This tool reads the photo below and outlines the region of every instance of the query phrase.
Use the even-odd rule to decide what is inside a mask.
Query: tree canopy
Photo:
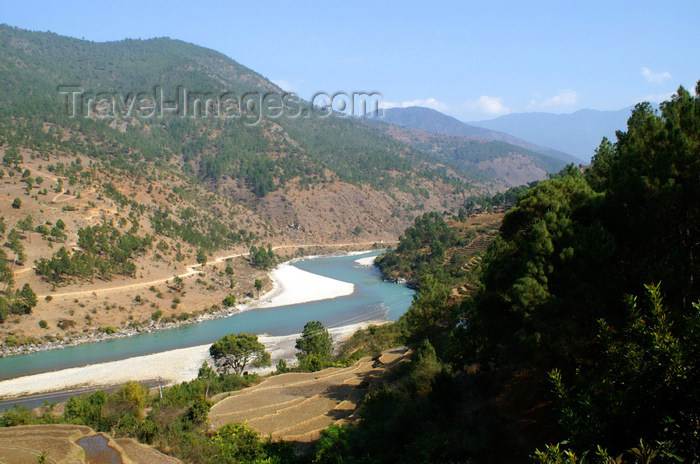
[[[301,337],[296,340],[295,348],[300,352],[296,354],[300,365],[303,369],[313,370],[317,370],[324,367],[330,361],[333,349],[332,345],[333,341],[328,331],[320,321],[311,321],[306,323],[302,332]]]
[[[265,367],[271,365],[271,358],[269,353],[265,350],[265,345],[258,341],[257,335],[245,333],[229,334],[216,341],[210,348],[210,354],[214,360],[219,370],[223,373],[227,373],[232,370],[239,375],[244,372],[246,366],[255,367]]]

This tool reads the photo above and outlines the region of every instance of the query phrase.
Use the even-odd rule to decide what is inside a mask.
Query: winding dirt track
[[[174,277],[168,277],[111,287],[67,292],[52,292],[47,294],[37,295],[38,298],[43,298],[50,295],[53,298],[70,297],[105,293],[129,289],[145,287],[166,282]],[[374,241],[369,242],[358,242],[346,243],[324,244],[302,244],[280,245],[272,247],[273,250],[293,248],[304,248],[319,247],[338,248],[348,246],[361,246],[372,245],[380,242]],[[219,257],[207,262],[204,266],[208,265],[219,264],[229,259],[240,257],[248,256],[250,252],[243,252]],[[203,265],[197,263],[186,266],[187,271],[178,275],[182,279],[196,274]],[[396,241],[381,242],[384,243],[396,243]],[[24,272],[29,271],[27,268]]]

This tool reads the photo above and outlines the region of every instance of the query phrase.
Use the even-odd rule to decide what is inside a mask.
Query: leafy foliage
[[[435,212],[430,212],[416,218],[413,225],[405,230],[396,249],[389,248],[385,254],[378,257],[375,261],[385,275],[408,276],[412,285],[417,285],[416,275],[440,273],[445,271],[444,267],[446,255],[445,249],[456,245],[459,241],[455,233],[446,223],[440,214]]]
[[[404,340],[422,356],[415,373],[404,372],[399,378],[414,390],[393,387],[366,399],[361,420],[356,428],[330,428],[317,445],[316,462],[390,462],[395,455],[407,462],[522,462],[538,447],[532,459],[540,463],[680,462],[698,457],[698,399],[699,319],[697,277],[698,215],[700,112],[700,84],[693,98],[682,87],[671,101],[662,104],[659,116],[647,104],[637,105],[630,118],[627,132],[618,132],[616,144],[603,140],[591,168],[584,173],[572,166],[520,195],[516,207],[506,214],[498,237],[490,246],[483,263],[482,290],[460,305],[445,301],[443,274],[426,267],[416,269],[424,281],[411,308],[399,322]],[[555,411],[538,417],[539,436],[523,428],[523,409],[537,410],[548,398],[532,387],[544,385],[549,371],[558,400]],[[431,235],[410,233],[418,238],[409,249],[428,251]],[[439,424],[442,417],[450,417],[450,431],[460,436],[450,440]],[[471,422],[458,412],[462,407],[481,415],[479,422]],[[648,303],[638,304],[632,296],[641,294],[646,285]],[[389,263],[396,264],[397,257],[387,253]],[[439,409],[444,400],[450,405],[448,411]],[[405,423],[420,425],[406,430]],[[385,454],[384,443],[393,444]]]
[[[562,410],[561,422],[575,445],[584,449],[598,444],[633,443],[639,437],[654,437],[689,451],[691,455],[700,455],[700,438],[697,433],[700,422],[700,369],[696,361],[700,358],[700,306],[695,303],[696,313],[686,317],[681,326],[674,328],[668,308],[662,302],[660,285],[647,286],[648,303],[640,308],[635,297],[627,298],[628,320],[621,333],[617,333],[607,322],[601,319],[598,338],[599,352],[594,366],[582,366],[572,378],[573,385],[566,384],[559,370],[550,373]]]
[[[223,337],[215,342],[210,348],[210,353],[216,364],[222,373],[228,373],[232,368],[235,373],[240,375],[245,370],[246,366],[257,367],[271,366],[270,355],[265,349],[265,345],[258,341],[257,335],[241,333],[237,335],[230,334]]]
[[[45,151],[57,148],[67,152],[81,152],[92,158],[103,160],[112,167],[135,174],[148,163],[182,160],[183,170],[210,184],[224,184],[229,178],[246,187],[254,197],[263,197],[293,182],[303,187],[338,179],[357,184],[368,184],[380,190],[400,189],[419,195],[427,194],[421,185],[428,179],[463,188],[465,183],[429,164],[428,157],[406,147],[351,119],[335,116],[287,117],[255,124],[258,115],[241,109],[243,102],[233,104],[237,116],[226,119],[204,114],[206,126],[194,116],[192,101],[187,115],[139,120],[126,112],[137,94],[160,100],[159,90],[163,91],[163,100],[170,103],[181,97],[178,89],[187,89],[193,98],[229,94],[238,96],[280,92],[276,86],[258,74],[217,52],[170,39],[132,40],[99,44],[43,33],[0,26],[0,59],[8,64],[0,79],[3,88],[12,89],[3,93],[0,115],[0,132],[7,133],[10,147],[21,145]],[[118,90],[116,104],[118,115],[110,114],[104,121],[85,117],[87,109],[81,109],[77,118],[70,118],[61,97],[69,97],[74,88],[66,88],[66,95],[61,96],[56,89],[56,82],[74,82],[77,76],[85,92],[108,95]],[[46,121],[80,131],[81,137],[64,140],[55,133],[41,130]],[[107,189],[106,195],[121,204],[131,204],[131,200],[120,197],[114,189]],[[106,124],[118,118],[128,123],[124,133]],[[6,166],[16,165],[19,151],[13,151],[3,160]]]
[[[249,253],[251,264],[255,267],[262,270],[269,270],[277,265],[277,259],[269,244],[266,250],[263,246],[259,247],[252,246]],[[256,288],[259,292],[259,290],[256,284]]]
[[[328,331],[320,321],[311,321],[306,323],[302,332],[301,337],[296,340],[295,348],[298,350],[297,357],[299,361],[299,365],[302,370],[314,371],[319,370],[327,366],[330,362],[333,349],[332,345],[333,341]]]
[[[70,252],[63,246],[49,259],[42,258],[35,263],[37,272],[50,281],[59,282],[71,276],[82,278],[93,278],[94,274],[103,279],[110,279],[113,274],[135,276],[136,266],[132,260],[134,256],[144,252],[153,243],[153,238],[148,235],[142,238],[130,233],[123,234],[116,228],[109,224],[105,223],[101,225],[89,226],[78,231],[78,244],[82,250]]]

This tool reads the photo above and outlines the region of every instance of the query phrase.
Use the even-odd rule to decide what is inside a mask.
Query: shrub
[[[57,323],[57,327],[61,328],[63,330],[67,330],[74,327],[76,325],[74,321],[69,319],[63,319],[65,320],[61,320]]]
[[[276,373],[280,374],[284,373],[289,372],[289,369],[285,360],[284,359],[280,359],[277,364],[276,367]]]

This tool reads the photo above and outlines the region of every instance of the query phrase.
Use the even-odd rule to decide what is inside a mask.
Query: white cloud
[[[503,103],[501,97],[493,97],[486,95],[482,95],[471,105],[473,109],[491,116],[498,116],[510,113],[512,110]]]
[[[419,99],[401,102],[391,102],[384,100],[381,105],[382,109],[397,108],[403,108],[415,106],[426,107],[434,109],[438,111],[444,112],[449,110],[449,106],[445,103],[441,102],[434,98],[428,98],[426,99]]]
[[[641,72],[648,82],[656,83],[660,83],[666,80],[671,78],[671,74],[667,71],[659,72],[653,72],[649,67],[643,67]]]
[[[576,104],[578,101],[579,96],[577,92],[573,90],[568,89],[562,90],[557,94],[540,102],[539,106],[547,108],[548,107],[553,107],[570,106]]]

